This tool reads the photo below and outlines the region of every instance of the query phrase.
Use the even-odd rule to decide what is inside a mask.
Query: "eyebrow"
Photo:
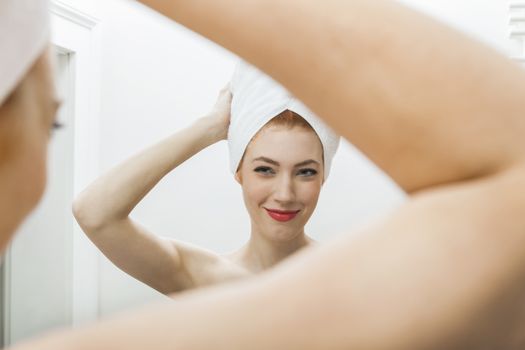
[[[251,162],[259,161],[263,161],[276,166],[280,166],[280,163],[272,159],[262,156],[257,158],[256,158]],[[308,160],[303,161],[294,165],[294,167],[299,167],[311,164],[315,164],[319,165],[319,162],[316,161],[312,159],[308,159]]]

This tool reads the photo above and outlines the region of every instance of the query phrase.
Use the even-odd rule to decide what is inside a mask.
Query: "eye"
[[[54,121],[49,130],[49,136],[51,137],[54,133],[55,131],[60,129],[64,127],[65,126],[61,123],[57,121]]]
[[[274,170],[270,167],[264,166],[260,166],[256,168],[255,167],[254,172],[255,172],[259,173],[263,175],[271,175],[275,174]]]
[[[297,174],[298,175],[304,177],[310,177],[314,176],[318,174],[317,170],[310,168],[306,168],[304,169],[300,169]]]
[[[53,130],[57,130],[63,128],[64,126],[63,124],[57,121],[54,121],[51,128]]]

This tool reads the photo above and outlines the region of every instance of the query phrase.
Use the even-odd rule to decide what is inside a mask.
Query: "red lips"
[[[265,209],[270,217],[271,217],[275,220],[281,222],[286,222],[291,220],[296,217],[296,216],[300,211],[301,210],[289,211],[285,211],[265,208]]]

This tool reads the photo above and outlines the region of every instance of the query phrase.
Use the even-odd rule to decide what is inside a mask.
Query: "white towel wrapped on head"
[[[340,138],[310,110],[302,103],[288,92],[285,88],[263,72],[245,62],[241,61],[236,68],[230,86],[233,96],[231,108],[231,119],[228,134],[228,141],[230,157],[230,170],[235,173],[247,147],[251,140],[264,125],[281,113],[287,110],[294,112],[304,118],[312,127],[317,134],[323,146],[324,160],[324,179],[328,177],[333,157],[337,150]]]
[[[0,106],[4,101],[15,88],[32,66],[41,53],[42,54],[49,41],[49,5],[47,0],[0,0]]]

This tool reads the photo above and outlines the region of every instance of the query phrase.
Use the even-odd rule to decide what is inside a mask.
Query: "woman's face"
[[[44,190],[46,179],[46,164],[47,144],[58,106],[52,74],[47,51],[41,56],[30,70],[12,95],[0,107],[0,194],[0,254],[13,233],[21,222],[38,202]]]
[[[269,239],[276,241],[288,241],[304,233],[304,227],[315,209],[324,177],[323,170],[323,152],[321,143],[314,131],[298,127],[289,128],[280,126],[269,126],[262,129],[246,149],[242,163],[235,177],[242,186],[244,200],[252,222],[252,228]]]

